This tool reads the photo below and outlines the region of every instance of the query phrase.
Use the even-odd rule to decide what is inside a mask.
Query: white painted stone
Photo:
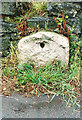
[[[21,39],[18,44],[19,55],[19,59],[20,63],[24,63],[27,62],[28,58],[32,59],[33,60],[34,60],[36,66],[43,65],[44,65],[48,62],[52,62],[54,59],[61,60],[62,64],[68,65],[69,57],[69,43],[68,38],[65,37],[65,36],[58,34],[54,32],[51,32],[42,31],[35,33],[29,36],[27,36]],[[43,48],[40,46],[43,45]]]

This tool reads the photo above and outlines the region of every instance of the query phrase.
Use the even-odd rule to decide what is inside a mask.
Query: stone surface
[[[0,51],[2,51],[4,56],[7,54],[5,54],[8,49],[9,51],[10,45],[10,41],[17,41],[18,39],[17,31],[16,26],[16,24],[8,22],[7,21],[0,18]]]
[[[52,2],[49,4],[47,9],[48,13],[48,17],[53,17],[54,16],[56,18],[60,16],[60,13],[64,14],[65,16],[68,15],[68,17],[66,21],[68,21],[67,26],[68,24],[67,28],[71,28],[69,29],[73,32],[71,33],[80,34],[81,34],[81,26],[80,28],[81,24],[81,18],[82,14],[81,10],[82,12],[81,8],[82,6],[80,2],[81,1],[79,1],[75,3],[76,2],[71,3],[73,2],[69,2],[65,1],[67,2],[62,2],[56,3]]]
[[[19,41],[18,45],[19,55],[19,59],[20,63],[22,63],[26,62],[28,58],[32,58],[30,59],[34,60],[36,66],[43,65],[45,65],[48,61],[49,63],[54,61],[54,59],[61,60],[62,63],[66,65],[68,65],[69,57],[69,44],[68,40],[65,36],[57,34],[58,33],[52,32],[41,31],[36,33],[35,33],[29,36],[23,38]]]
[[[66,107],[66,103],[64,102],[60,96],[55,96],[52,102],[51,103],[49,102],[52,97],[51,95],[49,98],[45,95],[40,97],[34,97],[28,98],[24,96],[17,94],[12,94],[14,95],[7,97],[9,96],[2,96],[2,118],[10,118],[10,120],[12,120],[12,118],[15,118],[17,120],[16,118],[49,118],[51,119],[49,120],[53,120],[50,118],[57,118],[55,119],[60,118],[60,120],[63,118],[65,119],[63,120],[67,120],[67,118],[72,118],[69,120],[80,120],[80,112],[79,107],[78,109],[76,105],[72,107]],[[74,110],[75,109],[77,110]]]
[[[13,15],[16,8],[15,9],[16,5],[15,4],[17,3],[13,2],[4,2],[3,0],[2,5],[2,9],[0,13],[1,14],[8,14]]]

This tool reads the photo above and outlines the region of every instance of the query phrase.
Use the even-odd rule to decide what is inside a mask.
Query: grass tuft
[[[74,63],[70,65],[70,68],[64,68],[66,67],[62,65],[60,61],[54,60],[55,61],[51,64],[49,64],[49,63],[44,66],[39,66],[41,67],[36,68],[31,60],[28,62],[21,65],[19,65],[18,58],[18,53],[17,46],[13,46],[13,45],[11,42],[10,54],[2,60],[2,71],[3,69],[2,76],[2,93],[5,95],[10,95],[15,92],[17,92],[21,93],[26,96],[33,95],[37,95],[35,96],[41,95],[45,95],[43,94],[49,95],[53,95],[53,96],[50,101],[51,102],[55,96],[62,96],[62,97],[67,104],[67,105],[71,104],[70,105],[78,104],[77,100],[77,96],[78,98],[80,94],[79,91],[80,82],[79,73],[79,66],[73,62]]]

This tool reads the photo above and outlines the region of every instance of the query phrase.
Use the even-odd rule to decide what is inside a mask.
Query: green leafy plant
[[[32,3],[34,2],[30,3],[29,2],[25,3],[22,3],[22,7],[21,5],[18,6],[21,6],[20,9],[21,14],[19,16],[15,17],[15,19],[14,20],[17,25],[17,28],[16,26],[18,34],[19,38],[19,39],[25,36],[31,34],[29,33],[35,32],[39,30],[40,30],[39,25],[35,25],[34,27],[32,26],[33,27],[29,27],[29,23],[28,25],[27,20],[33,17],[42,16],[47,16],[47,2],[42,2],[38,3],[40,2],[36,2]]]
[[[36,13],[36,14],[40,16],[44,16],[46,14],[47,10],[47,2],[35,2],[37,3],[33,3],[33,9]]]
[[[22,16],[18,23],[17,22],[17,27],[15,28],[17,28],[19,32],[18,33],[19,36],[24,37],[26,35],[28,35],[28,30],[27,19],[24,19],[26,18]],[[16,17],[16,19],[17,19],[17,18]]]
[[[59,34],[62,34],[68,37],[68,41],[69,40],[69,36],[71,33],[70,29],[67,29],[66,24],[69,22],[65,20],[69,17],[66,15],[66,16],[63,14],[62,13],[60,19],[58,16],[57,18],[53,17],[53,18],[57,24],[57,27],[59,31]]]
[[[35,32],[39,29],[38,26],[33,27],[35,28],[31,27],[33,28],[29,27],[28,23],[27,25],[27,20],[33,17],[39,16],[43,16],[47,14],[47,2],[43,2],[39,3],[40,2],[35,3],[31,2],[33,3],[26,3],[24,4],[24,8],[26,8],[28,9],[22,9],[21,11],[21,15],[16,17],[15,16],[15,21],[17,25],[17,27],[16,27],[18,31],[18,34],[19,38],[23,37],[30,34],[30,33]],[[29,7],[29,10],[28,8]]]

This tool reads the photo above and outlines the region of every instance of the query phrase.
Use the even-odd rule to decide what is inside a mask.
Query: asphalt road
[[[54,99],[50,104],[49,101],[51,99],[46,96],[42,96],[38,98],[35,97],[29,98],[16,94],[13,95],[9,97],[5,96],[2,96],[2,118],[80,118],[80,113],[79,109],[75,110],[73,109],[77,106],[71,107],[66,107],[65,101],[64,103],[61,98],[62,97],[54,97]]]

